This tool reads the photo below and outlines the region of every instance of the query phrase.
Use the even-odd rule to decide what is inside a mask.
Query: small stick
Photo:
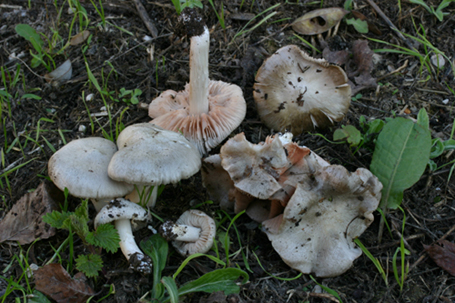
[[[145,8],[140,1],[141,0],[133,0],[136,6],[138,12],[142,20],[151,34],[153,38],[156,38],[158,36],[158,32],[155,26],[150,18],[147,13],[145,9]]]
[[[389,26],[397,35],[400,39],[402,39],[405,43],[410,49],[415,50],[415,49],[410,43],[401,33],[397,28],[390,20],[385,14],[377,5],[373,0],[366,0],[373,8],[384,20]]]

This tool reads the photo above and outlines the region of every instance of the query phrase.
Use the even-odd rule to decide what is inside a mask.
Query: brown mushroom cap
[[[172,90],[168,90],[164,92],[149,105],[149,116],[153,118],[152,123],[166,129],[181,133],[198,148],[201,154],[205,154],[224,140],[235,128],[239,126],[246,114],[246,106],[242,90],[238,86],[220,81],[210,81],[208,89],[209,112],[198,115],[193,115],[190,113],[189,98],[189,84],[186,85],[184,91],[177,92]]]
[[[280,49],[265,61],[257,73],[254,88],[254,97],[259,115],[264,123],[271,129],[282,132],[291,131],[295,136],[304,131],[312,130],[317,127],[326,127],[343,118],[349,108],[351,96],[351,91],[346,74],[340,67],[330,64],[323,59],[314,59],[294,45],[289,45]]]
[[[181,255],[186,256],[191,255],[197,253],[205,253],[210,250],[213,244],[214,239],[216,232],[216,225],[213,219],[203,212],[199,210],[192,209],[187,211],[183,213],[175,223],[180,225],[184,225],[196,227],[201,229],[199,239],[195,242],[191,242],[173,241],[172,243],[174,247]]]

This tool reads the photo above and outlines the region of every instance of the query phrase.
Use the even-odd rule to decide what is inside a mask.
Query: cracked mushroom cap
[[[195,242],[172,241],[172,243],[177,252],[183,256],[188,256],[197,253],[205,253],[209,251],[213,244],[214,239],[216,232],[216,225],[213,219],[203,212],[199,210],[192,209],[187,211],[183,213],[175,223],[179,225],[185,225],[200,228],[201,230],[199,239]]]
[[[129,126],[122,131],[117,139],[117,143],[119,150],[114,155],[109,164],[108,171],[109,175],[112,179],[142,186],[176,183],[182,179],[188,178],[199,171],[201,164],[200,154],[194,146],[180,134],[175,132],[169,131],[150,123],[140,123]]]
[[[295,135],[318,128],[326,127],[341,120],[349,109],[351,97],[351,89],[348,83],[348,79],[344,71],[338,66],[330,64],[323,59],[314,59],[294,45],[289,45],[280,49],[265,61],[257,73],[254,86],[254,97],[259,115],[264,123],[271,129],[282,132],[290,131]]]
[[[48,163],[48,174],[56,186],[62,190],[66,187],[71,195],[81,198],[100,199],[110,199],[126,195],[134,189],[133,185],[113,180],[108,177],[108,165],[117,149],[116,145],[112,141],[102,138],[94,137],[80,139],[74,140],[67,144],[55,153],[50,159]]]
[[[208,90],[209,112],[198,115],[194,115],[190,113],[189,99],[189,84],[185,85],[185,90],[177,92],[172,90],[165,91],[152,102],[149,107],[149,116],[153,118],[152,123],[166,129],[181,133],[191,142],[197,146],[201,154],[205,154],[224,140],[232,131],[238,127],[243,120],[246,114],[246,105],[242,91],[239,86],[219,81],[210,80]]]
[[[362,251],[354,245],[353,239],[361,235],[374,219],[372,212],[377,208],[380,201],[382,185],[370,171],[360,168],[353,173],[348,172],[344,167],[337,165],[331,165],[322,168],[315,175],[315,182],[311,184],[298,184],[296,190],[286,207],[283,214],[263,222],[263,229],[275,249],[289,266],[304,273],[314,273],[320,277],[332,277],[342,274],[352,266],[354,260],[361,255]]]

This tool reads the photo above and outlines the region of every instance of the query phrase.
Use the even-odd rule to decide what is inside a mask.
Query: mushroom
[[[168,221],[162,224],[159,229],[160,234],[168,241],[172,241],[172,243],[177,252],[183,256],[188,256],[197,253],[205,253],[209,251],[212,246],[216,232],[216,225],[213,219],[203,212],[201,210],[189,210],[183,213],[175,223]]]
[[[310,183],[299,183],[295,191],[284,210],[283,214],[262,222],[263,228],[274,248],[289,266],[304,273],[313,273],[320,277],[332,277],[342,274],[352,266],[354,260],[361,255],[362,251],[354,245],[353,239],[361,235],[374,219],[372,212],[377,208],[381,198],[382,185],[374,175],[366,169],[360,168],[353,173],[348,172],[344,167],[337,165],[330,165],[322,168],[314,174],[314,181]]]
[[[76,197],[91,199],[97,211],[98,211],[112,199],[117,197],[121,197],[127,194],[133,190],[133,185],[118,181],[114,181],[108,177],[108,166],[112,157],[117,150],[116,145],[111,141],[103,138],[95,137],[90,137],[71,141],[53,154],[48,163],[48,172],[49,176],[56,186],[62,190],[67,188],[70,194]]]
[[[209,81],[208,58],[210,41],[208,28],[203,22],[201,17],[193,10],[186,8],[181,15],[181,21],[188,27],[188,32],[191,37],[190,50],[190,82],[185,86],[185,90],[178,92],[171,90],[165,91],[149,105],[149,116],[153,118],[152,123],[169,130],[180,132],[197,147],[201,155],[205,154],[224,140],[233,130],[239,126],[246,113],[246,104],[240,87],[220,81]]]
[[[133,233],[132,232],[132,223],[133,227],[137,221],[144,221],[148,219],[148,214],[147,210],[137,204],[122,198],[118,198],[111,201],[109,204],[102,208],[95,218],[95,228],[102,224],[114,222],[116,228],[119,234],[121,251],[129,262],[131,268],[145,274],[150,274],[152,267],[151,259],[142,252],[135,242]]]
[[[351,95],[351,91],[346,74],[339,66],[332,65],[323,59],[314,59],[294,45],[289,45],[280,49],[265,61],[257,73],[253,92],[259,116],[266,126],[274,130],[283,132],[290,131],[295,135],[299,135],[302,131],[310,131],[317,127],[323,128],[341,120],[349,109]]]
[[[139,188],[138,193],[145,192],[150,197],[149,201],[140,201],[152,208],[153,208],[156,201],[156,196],[153,192],[149,195],[150,189],[153,185],[155,191],[158,186],[163,184],[176,183],[182,179],[188,178],[199,171],[201,164],[200,154],[194,146],[180,134],[175,132],[169,131],[150,123],[139,123],[127,127],[118,136],[117,143],[119,150],[114,155],[109,163],[108,174],[112,179],[125,182],[136,185]],[[130,197],[134,196],[139,197],[140,195],[134,192]],[[137,198],[132,202],[139,202]]]

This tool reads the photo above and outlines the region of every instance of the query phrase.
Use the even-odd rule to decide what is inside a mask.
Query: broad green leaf
[[[44,44],[44,42],[34,28],[33,28],[27,24],[17,24],[15,28],[16,33],[27,40],[27,41],[31,42],[33,41],[37,43],[39,47],[40,50]]]
[[[51,303],[44,294],[34,289],[33,294],[27,301],[29,303]]]
[[[346,140],[351,146],[358,146],[360,143],[362,138],[359,130],[353,126],[351,125],[348,125],[344,126],[340,129],[335,130],[335,131],[333,135],[333,140],[336,141]]]
[[[348,25],[353,25],[357,32],[362,33],[368,33],[368,23],[364,20],[357,19],[353,18],[348,18],[347,17],[346,22]]]
[[[96,231],[87,233],[86,240],[89,244],[100,247],[104,248],[107,252],[115,253],[118,249],[120,240],[119,235],[117,231],[113,225],[109,224],[102,224],[97,227]]]
[[[176,283],[175,283],[174,279],[171,278],[166,276],[161,279],[161,283],[165,286],[169,294],[171,303],[178,303],[179,301],[179,295]]]
[[[423,127],[425,129],[429,129],[429,118],[427,113],[425,109],[423,107],[419,112],[417,118],[417,123]]]
[[[48,224],[55,228],[62,229],[62,228],[66,229],[68,228],[64,228],[64,222],[70,217],[72,213],[68,212],[60,212],[55,210],[43,216],[43,221]]]
[[[375,133],[380,133],[380,132],[383,128],[385,124],[386,123],[382,120],[380,119],[376,119],[368,123],[368,131],[367,129],[366,135],[369,135]]]
[[[148,239],[140,242],[140,246],[143,251],[152,259],[153,267],[153,275],[152,298],[156,299],[160,299],[164,294],[164,290],[160,282],[161,278],[161,274],[166,264],[168,252],[168,244],[166,240],[159,234],[155,234]]]
[[[248,274],[242,270],[235,268],[226,268],[222,269],[215,270],[206,274],[196,280],[188,282],[179,288],[179,295],[181,296],[190,293],[197,292],[201,292],[212,293],[218,291],[224,291],[224,294],[227,295],[234,293],[238,293],[240,290],[239,286],[236,284],[236,280],[241,277],[243,278],[242,284],[249,280]]]
[[[430,131],[413,122],[410,120],[398,117],[386,124],[378,137],[370,168],[373,174],[377,176],[379,180],[383,185],[381,207],[395,208],[401,203],[400,196],[402,197],[403,191],[411,186],[419,180],[424,171],[429,159],[431,147],[431,138]]]
[[[76,268],[80,271],[84,273],[87,277],[91,277],[98,276],[98,272],[102,269],[103,263],[101,256],[94,254],[90,254],[86,255],[79,255],[76,260]]]

